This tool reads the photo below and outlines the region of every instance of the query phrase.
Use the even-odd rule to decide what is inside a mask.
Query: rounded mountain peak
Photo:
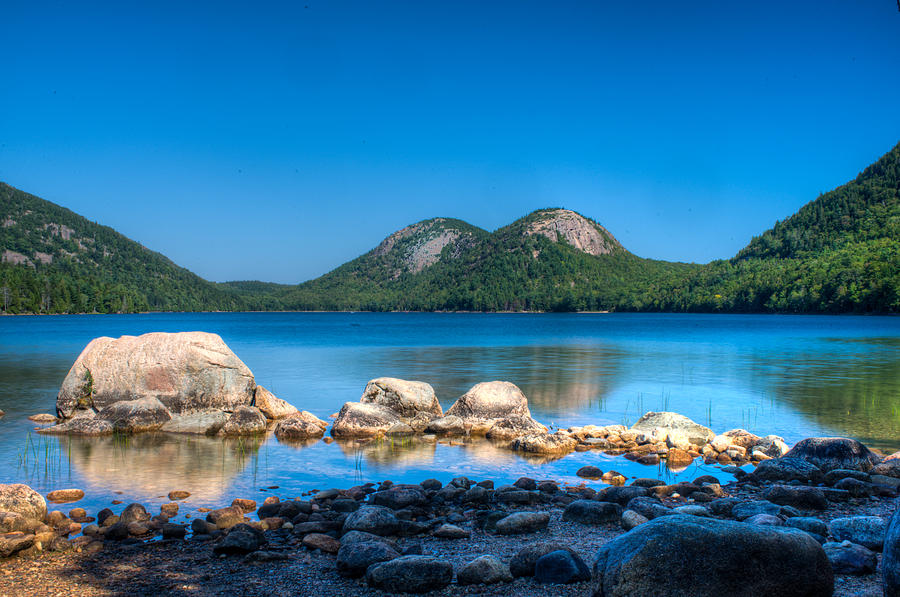
[[[581,215],[574,211],[560,208],[554,208],[536,211],[526,218],[525,234],[530,235],[540,234],[555,242],[563,241],[582,252],[595,256],[604,255],[625,251],[624,247],[615,239],[611,233],[598,223]]]
[[[445,247],[451,245],[450,258],[456,257],[464,247],[471,243],[479,233],[484,234],[483,231],[461,220],[450,218],[436,217],[407,226],[385,238],[372,252],[377,256],[386,256],[397,251],[402,265],[401,270],[417,273],[440,260]],[[397,270],[393,277],[398,276],[401,272]]]

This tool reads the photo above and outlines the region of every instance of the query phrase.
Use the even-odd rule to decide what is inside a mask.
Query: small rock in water
[[[175,491],[171,491],[168,495],[168,499],[174,501],[187,499],[192,493],[185,491],[177,490]]]
[[[601,476],[601,480],[605,482],[615,486],[619,486],[624,485],[627,479],[624,475],[615,471],[607,471]]]
[[[126,507],[119,516],[120,521],[126,524],[133,522],[145,522],[150,520],[151,517],[142,504],[134,503]]]
[[[603,472],[600,468],[591,465],[587,465],[580,468],[576,473],[576,475],[583,478],[594,479],[599,479],[603,476]]]
[[[492,584],[512,581],[513,577],[508,566],[496,557],[492,555],[484,555],[464,565],[457,573],[457,581],[459,585],[480,584]]]
[[[210,511],[207,515],[206,520],[214,525],[219,529],[227,529],[243,522],[244,518],[244,512],[237,505]]]
[[[48,423],[54,423],[58,420],[56,416],[48,413],[42,413],[29,416],[28,419],[33,422],[45,424]]]
[[[240,508],[243,512],[248,513],[253,512],[257,506],[255,500],[247,499],[237,498],[233,500],[231,505]]]
[[[529,491],[533,491],[537,489],[537,484],[535,480],[527,477],[520,477],[513,485],[523,490]]]
[[[47,496],[48,501],[59,503],[73,502],[82,499],[85,495],[83,490],[79,489],[62,489],[51,491]]]
[[[174,502],[169,502],[171,503],[161,504],[160,509],[161,513],[169,518],[172,518],[176,516],[179,510],[178,504]]]

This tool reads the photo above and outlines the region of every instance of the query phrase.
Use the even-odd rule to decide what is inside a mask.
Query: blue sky
[[[731,256],[757,234],[825,191],[850,179],[900,140],[900,13],[894,0],[834,2],[461,2],[153,3],[137,9],[128,3],[6,2],[1,10],[0,179],[114,228],[209,279],[296,282],[311,278],[369,250],[392,231],[430,216],[451,216],[491,230],[542,207],[563,206],[602,222],[630,251],[648,258],[702,262]]]

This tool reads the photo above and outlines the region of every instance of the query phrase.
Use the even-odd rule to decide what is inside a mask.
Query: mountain
[[[66,209],[0,183],[0,308],[5,312],[107,312],[157,310],[473,310],[589,311],[594,310],[691,312],[900,313],[900,143],[848,183],[813,200],[790,217],[754,239],[733,258],[702,265],[646,260],[631,253],[601,224],[574,211],[558,208],[538,210],[492,233],[452,217],[420,221],[391,234],[369,252],[316,279],[295,286],[249,281],[212,284],[109,228],[91,222]]]
[[[648,284],[663,273],[687,272],[695,266],[641,259],[628,252],[603,226],[573,211],[556,208],[537,211],[492,233],[460,221],[442,218],[420,222],[390,235],[371,251],[321,277],[276,295],[276,300],[289,309],[366,310],[602,310],[614,308],[626,301],[637,285]]]
[[[900,313],[900,148],[899,144],[848,183],[822,195],[801,208],[797,213],[755,238],[731,260],[711,263],[683,279],[669,279],[662,283],[660,298],[652,308],[679,311],[723,311],[819,313]]]
[[[67,209],[0,182],[0,311],[16,313],[114,312],[157,311],[233,310],[247,307],[247,301],[229,290],[220,288],[110,228],[94,223]]]

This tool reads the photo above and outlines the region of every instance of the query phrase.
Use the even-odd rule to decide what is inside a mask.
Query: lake
[[[900,317],[617,314],[205,313],[0,318],[0,411],[0,482],[24,482],[41,491],[78,486],[88,494],[79,504],[94,512],[116,499],[159,505],[169,491],[182,488],[193,493],[181,512],[228,504],[233,497],[296,496],[313,488],[346,487],[366,481],[418,482],[431,476],[446,482],[459,475],[508,483],[522,476],[576,483],[575,470],[587,463],[633,476],[656,476],[674,481],[708,473],[729,479],[715,466],[697,465],[680,472],[644,466],[597,452],[574,453],[560,459],[528,459],[484,441],[454,442],[387,440],[363,446],[315,441],[299,445],[283,444],[272,436],[259,440],[145,434],[126,438],[57,438],[35,434],[27,415],[54,411],[56,392],[74,360],[91,338],[158,331],[204,331],[218,333],[264,385],[281,398],[326,420],[346,402],[358,400],[368,379],[387,375],[432,383],[445,410],[470,387],[480,381],[509,380],[523,389],[536,420],[558,426],[632,423],[647,410],[674,410],[720,432],[740,426],[760,435],[778,434],[791,443],[812,435],[848,435],[885,451],[900,450]]]

